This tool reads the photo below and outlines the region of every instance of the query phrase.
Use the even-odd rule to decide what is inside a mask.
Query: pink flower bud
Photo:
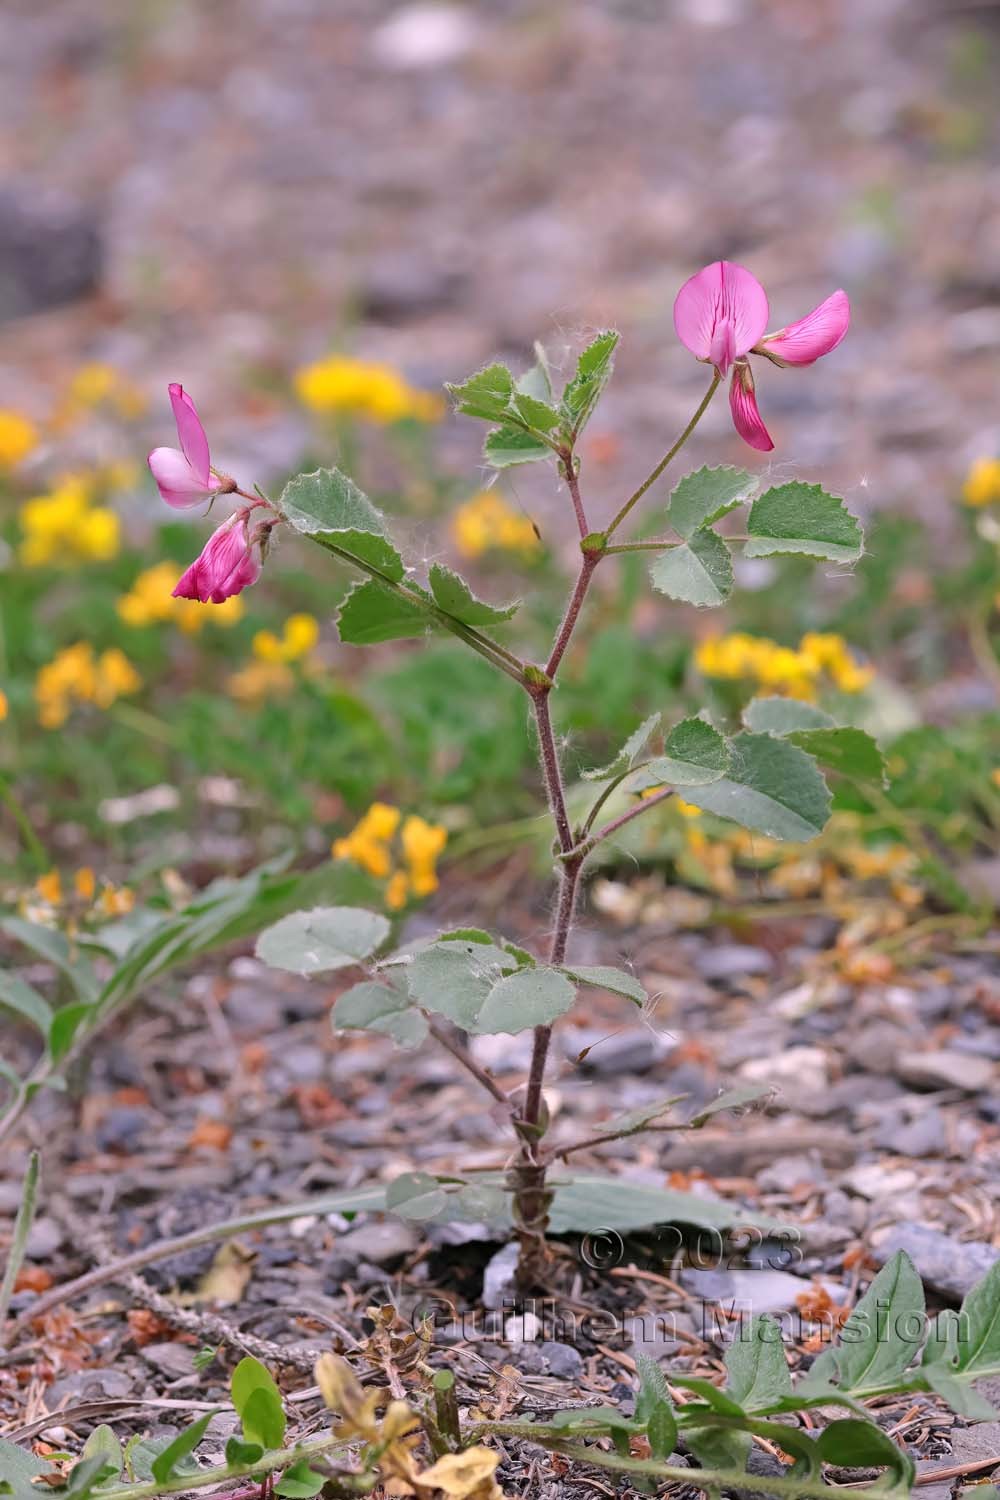
[[[260,548],[270,527],[258,526],[251,538],[249,530],[250,506],[236,512],[212,534],[201,553],[182,575],[173,591],[173,596],[202,602],[219,604],[256,582],[261,573]]]

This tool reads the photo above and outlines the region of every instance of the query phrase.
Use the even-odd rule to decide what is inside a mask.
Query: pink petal
[[[774,444],[761,418],[756,400],[753,377],[748,364],[742,362],[734,367],[730,390],[730,403],[734,424],[740,436],[754,449],[767,452],[773,449]]]
[[[256,581],[260,575],[260,562],[246,535],[246,511],[240,511],[230,518],[212,534],[199,556],[182,575],[173,591],[173,596],[220,604]]]
[[[207,484],[203,482],[181,450],[169,447],[160,447],[153,450],[148,456],[147,462],[164,501],[174,508],[182,509],[197,506],[218,489],[218,481],[210,474]]]
[[[681,287],[674,304],[675,329],[682,343],[699,359],[711,360],[724,376],[734,360],[744,356],[762,336],[769,314],[768,300],[763,287],[747,269],[734,263],[720,261],[706,267],[692,277]]]
[[[175,419],[180,446],[193,471],[202,480],[204,489],[210,489],[210,456],[207,438],[193,401],[179,383],[170,383],[168,390]]]
[[[836,291],[803,318],[774,334],[765,336],[762,342],[762,352],[779,357],[790,365],[807,365],[835,349],[848,331],[850,319],[850,307],[846,292],[841,289]]]

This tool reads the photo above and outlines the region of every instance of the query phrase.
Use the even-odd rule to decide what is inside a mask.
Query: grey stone
[[[921,1278],[938,1292],[960,1301],[1000,1258],[996,1249],[985,1242],[962,1241],[941,1231],[913,1221],[904,1221],[875,1236],[874,1255],[879,1264],[885,1264],[897,1250],[902,1249],[911,1257]]]
[[[151,1118],[147,1111],[131,1106],[114,1106],[96,1127],[95,1138],[98,1148],[103,1151],[134,1152],[138,1147]]]
[[[897,1065],[898,1076],[911,1087],[935,1090],[956,1088],[973,1093],[988,1089],[995,1083],[998,1071],[994,1062],[989,1058],[955,1050],[942,1049],[924,1052],[909,1051],[899,1057]]]
[[[36,1220],[33,1224],[27,1242],[27,1257],[36,1260],[44,1260],[52,1256],[63,1243],[65,1237],[63,1231],[53,1219],[45,1217]]]
[[[519,1255],[519,1247],[516,1241],[512,1241],[496,1253],[487,1264],[484,1271],[482,1299],[484,1305],[487,1309],[494,1310],[500,1309],[513,1292]]]
[[[821,1163],[807,1156],[800,1155],[778,1158],[758,1175],[758,1184],[762,1190],[784,1193],[790,1193],[801,1187],[820,1186],[828,1181],[828,1177]]]
[[[195,1368],[194,1361],[196,1351],[192,1346],[175,1342],[162,1342],[143,1346],[140,1351],[143,1360],[153,1369],[171,1379],[179,1379],[192,1374]]]
[[[802,1278],[781,1270],[685,1270],[682,1276],[683,1284],[704,1300],[727,1304],[732,1303],[754,1315],[790,1309],[796,1305],[796,1299],[809,1290],[810,1283]]]
[[[705,948],[696,958],[696,968],[701,977],[710,982],[719,983],[745,977],[767,975],[773,971],[774,961],[771,955],[762,948],[741,944],[722,944]]]
[[[569,1345],[552,1340],[541,1343],[540,1350],[549,1371],[553,1376],[566,1379],[575,1379],[581,1374],[583,1367],[583,1360],[578,1350]]]
[[[379,1266],[384,1266],[401,1259],[415,1250],[418,1243],[418,1234],[410,1224],[400,1218],[387,1218],[380,1221],[373,1220],[354,1227],[336,1241],[336,1252],[357,1262],[364,1260],[370,1261]]]
[[[914,1158],[920,1158],[942,1154],[946,1148],[944,1118],[939,1110],[933,1109],[904,1122],[898,1114],[885,1119],[873,1133],[872,1140],[874,1144],[888,1149],[899,1155]]]
[[[847,1048],[847,1057],[857,1067],[868,1073],[890,1074],[895,1070],[900,1055],[906,1050],[909,1037],[904,1029],[884,1020],[877,1020],[863,1025],[851,1034]]]
[[[102,246],[94,210],[56,190],[31,183],[21,183],[0,193],[0,321],[40,312],[93,294],[98,289],[102,271]]]

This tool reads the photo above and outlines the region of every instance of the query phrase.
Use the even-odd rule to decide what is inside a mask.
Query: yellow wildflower
[[[456,511],[452,519],[451,528],[454,541],[459,553],[468,558],[478,557],[492,549],[500,549],[529,555],[538,551],[541,543],[530,519],[508,505],[497,492],[490,490],[476,494]]]
[[[36,677],[35,692],[39,721],[45,728],[58,728],[64,725],[76,703],[92,703],[102,708],[109,708],[118,697],[138,691],[142,684],[140,676],[119,648],[111,648],[96,658],[89,642],[79,642],[58,653],[54,659],[41,668]]]
[[[206,621],[214,624],[233,625],[242,618],[244,611],[243,601],[235,595],[208,611],[196,601],[171,597],[179,576],[177,565],[165,560],[136,577],[129,592],[118,599],[116,608],[120,618],[130,626],[140,627],[168,622],[174,623],[186,634],[198,633]]]
[[[87,411],[102,407],[108,408],[121,418],[131,420],[143,415],[147,407],[147,401],[141,390],[111,365],[99,360],[82,364],[72,377],[55,416],[56,426],[65,425],[75,421]]]
[[[96,890],[96,878],[93,870],[89,867],[82,867],[75,872],[74,879],[74,889],[78,897],[87,902],[92,901]]]
[[[281,637],[268,630],[259,631],[254,637],[252,650],[262,662],[291,662],[307,656],[316,646],[319,636],[319,624],[312,615],[297,613],[287,618]]]
[[[135,902],[134,893],[127,887],[115,887],[107,884],[102,891],[100,901],[101,909],[106,916],[119,916],[126,915],[133,910]]]
[[[388,845],[396,831],[400,820],[399,809],[387,804],[377,802],[372,804],[350,834],[333,842],[332,851],[334,858],[351,860],[375,878],[381,879],[389,876],[392,865],[391,853]]]
[[[381,424],[387,424],[410,418],[424,423],[440,420],[445,404],[440,398],[414,388],[391,366],[338,355],[333,355],[301,368],[295,375],[295,389],[301,401],[313,411],[323,414],[345,412]]]
[[[29,419],[20,413],[9,409],[0,409],[0,469],[12,469],[16,467],[36,449],[39,440],[36,427]]]
[[[801,658],[820,672],[825,670],[840,691],[851,694],[863,691],[874,678],[873,668],[860,666],[855,660],[844,638],[838,634],[811,632],[803,636],[799,648]]]
[[[62,887],[61,876],[57,870],[50,870],[44,875],[38,878],[35,884],[35,891],[40,898],[51,906],[58,906],[62,900]]]
[[[812,700],[825,679],[841,692],[854,694],[863,691],[873,679],[873,670],[856,662],[846,641],[838,634],[811,632],[803,636],[797,649],[785,647],[768,638],[735,632],[725,636],[708,638],[697,645],[694,662],[704,675],[722,680],[746,681],[775,693],[799,699]]]
[[[6,694],[0,689],[0,722],[8,717],[8,700]]]
[[[401,832],[401,840],[404,856],[408,864],[413,892],[416,896],[425,896],[437,889],[436,861],[447,843],[447,831],[443,826],[430,824],[419,816],[411,815],[406,819]]]
[[[397,870],[390,878],[387,884],[385,894],[386,905],[392,910],[398,910],[405,906],[409,892],[409,879],[403,871]]]
[[[964,483],[962,493],[963,502],[969,507],[983,507],[1000,501],[1000,459],[993,457],[981,457],[974,461],[969,470]]]
[[[295,685],[295,680],[288,666],[282,662],[251,661],[227,678],[227,688],[232,697],[245,702],[258,703],[269,697],[283,697],[288,695]]]
[[[91,506],[91,485],[83,475],[63,475],[51,492],[28,500],[21,508],[19,515],[24,535],[20,554],[22,562],[29,567],[80,561],[107,561],[117,556],[120,543],[120,525],[116,513],[104,507]]]

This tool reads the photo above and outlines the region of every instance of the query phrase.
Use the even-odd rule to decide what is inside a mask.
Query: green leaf
[[[402,580],[405,571],[401,557],[388,536],[384,518],[352,480],[336,469],[320,469],[312,473],[298,475],[286,485],[279,502],[280,509],[296,531],[338,548],[369,564],[394,581]]]
[[[753,503],[748,518],[748,541],[745,548],[746,557],[764,557],[782,553],[800,554],[837,563],[854,563],[863,553],[863,534],[859,523],[847,510],[842,499],[825,492],[820,485],[809,485],[797,481],[768,489]]]
[[[90,1017],[96,1015],[98,1007],[91,1003],[74,1003],[62,1007],[53,1013],[49,1029],[48,1046],[49,1055],[53,1062],[59,1062],[68,1054],[78,1031],[82,1024]]]
[[[515,382],[516,390],[547,404],[551,403],[553,392],[549,361],[543,345],[537,341],[533,344],[537,362],[521,375]]]
[[[225,1452],[226,1463],[232,1466],[247,1466],[255,1464],[263,1456],[264,1448],[260,1443],[250,1443],[238,1436],[232,1436],[226,1441]]]
[[[549,458],[552,454],[551,446],[519,427],[503,425],[488,433],[484,445],[484,459],[494,468],[500,469]]]
[[[880,748],[873,737],[859,728],[845,726],[804,730],[788,733],[787,738],[829,769],[854,780],[871,782],[884,787],[887,782],[886,764]]]
[[[774,1319],[764,1316],[752,1318],[748,1329],[740,1320],[735,1324],[736,1336],[726,1353],[725,1360],[728,1377],[726,1391],[744,1410],[752,1413],[768,1409],[772,1403],[792,1394],[792,1382],[784,1351],[781,1327]]]
[[[267,1368],[258,1360],[246,1355],[234,1369],[231,1378],[231,1396],[234,1408],[241,1420],[244,1436],[248,1442],[261,1444],[265,1450],[281,1447],[286,1427],[286,1420],[279,1390]]]
[[[638,1133],[650,1126],[652,1122],[666,1114],[686,1096],[682,1094],[664,1098],[623,1114],[599,1122],[596,1128],[597,1133],[623,1137]]]
[[[676,1375],[672,1373],[671,1378],[673,1383],[693,1392],[715,1412],[722,1416],[740,1418],[744,1417],[745,1413],[740,1403],[728,1392],[719,1388],[706,1378],[681,1374]]]
[[[386,1191],[386,1208],[406,1218],[418,1221],[428,1221],[439,1217],[447,1207],[448,1197],[444,1188],[436,1178],[424,1172],[409,1172],[396,1177],[388,1185]]]
[[[932,1391],[954,1412],[971,1421],[991,1420],[998,1416],[997,1408],[972,1386],[966,1384],[945,1369],[930,1365],[921,1370]]]
[[[347,906],[341,907],[320,907],[290,914],[261,933],[256,946],[256,957],[270,966],[302,975],[325,972],[352,966],[369,957],[387,940],[391,929],[388,919],[380,913]]]
[[[419,1005],[443,1015],[465,1030],[476,1031],[480,1011],[499,980],[517,967],[517,960],[500,947],[477,940],[452,939],[432,944],[406,962],[405,975],[410,993]]]
[[[515,391],[514,378],[509,368],[498,362],[485,367],[460,384],[447,383],[445,388],[451,396],[457,412],[491,421],[499,421],[509,414],[510,406]]]
[[[598,334],[579,356],[575,373],[564,389],[561,405],[565,422],[573,435],[579,434],[591,416],[613,371],[614,354],[621,337],[616,330],[607,330]]]
[[[80,1001],[89,1003],[97,999],[100,989],[100,984],[89,960],[61,932],[14,916],[0,919],[0,929],[61,971],[70,981]]]
[[[110,1480],[117,1478],[118,1472],[102,1451],[81,1458],[66,1477],[58,1492],[60,1500],[88,1500],[92,1495],[99,1494],[102,1486]]]
[[[0,976],[0,1009],[6,1009],[35,1026],[43,1035],[47,1037],[52,1015],[52,1010],[48,1003],[33,987],[16,975],[8,971],[1,971]]]
[[[512,400],[512,409],[523,422],[536,433],[549,433],[560,421],[559,412],[546,401],[521,390],[520,385]]]
[[[780,697],[753,698],[743,711],[743,721],[747,729],[758,734],[768,733],[781,737],[797,731],[836,727],[834,718],[814,705],[800,700]]]
[[[815,1384],[833,1384],[855,1396],[898,1382],[913,1362],[925,1332],[923,1287],[910,1259],[903,1251],[898,1251],[878,1273],[844,1325],[838,1345],[822,1352],[814,1362],[801,1385],[802,1392],[809,1394]]]
[[[730,750],[723,736],[703,719],[694,717],[683,720],[673,727],[666,736],[663,752],[642,768],[641,785],[653,786],[663,783],[675,786],[707,785],[722,778],[729,768],[731,760]]]
[[[741,733],[730,741],[732,760],[729,774],[709,785],[686,789],[684,799],[705,810],[778,840],[806,841],[816,836],[824,828],[830,812],[830,793],[813,760],[799,748],[773,736]]]
[[[153,1460],[151,1466],[151,1477],[160,1484],[164,1484],[176,1474],[184,1471],[181,1466],[183,1461],[192,1455],[216,1413],[210,1411],[198,1419],[176,1436]]]
[[[965,1326],[965,1337],[958,1342],[960,1360],[959,1368],[964,1375],[979,1375],[996,1372],[1000,1367],[1000,1258],[971,1290],[963,1301],[959,1316],[959,1324]]]
[[[32,1485],[32,1479],[53,1473],[51,1465],[5,1439],[0,1438],[0,1495],[11,1495],[16,1500],[40,1500],[46,1493],[46,1487]]]
[[[495,607],[477,599],[463,579],[456,572],[436,562],[430,567],[429,576],[431,592],[437,606],[462,623],[470,626],[493,625],[509,620],[521,605],[519,600],[505,606]]]
[[[670,526],[685,540],[689,540],[701,527],[710,525],[752,496],[759,484],[758,477],[745,470],[729,466],[703,467],[683,477],[674,490],[670,498],[667,518]]]
[[[274,1486],[274,1493],[288,1500],[309,1500],[320,1493],[327,1481],[326,1476],[310,1468],[307,1460],[301,1460],[286,1470],[281,1480]]]
[[[396,639],[424,636],[434,623],[427,610],[418,603],[372,578],[354,585],[339,607],[337,621],[340,638],[345,644],[370,645]]]
[[[374,981],[365,981],[354,986],[339,997],[332,1012],[332,1023],[335,1029],[369,1030],[391,1036],[397,1045],[406,1048],[418,1045],[425,1039],[428,1030],[427,1023],[420,1011],[414,1008],[407,994]]]
[[[692,604],[698,607],[715,607],[725,603],[732,591],[734,574],[729,548],[723,539],[710,529],[703,529],[695,532],[689,540],[658,555],[651,566],[650,577],[655,588],[675,600]]]
[[[635,1408],[635,1421],[645,1425],[653,1458],[664,1460],[673,1452],[677,1439],[677,1423],[665,1378],[659,1365],[645,1353],[637,1352],[636,1363],[640,1386]]]
[[[134,1480],[147,1481],[153,1479],[152,1466],[159,1455],[166,1451],[173,1441],[169,1436],[144,1438],[137,1433],[126,1443],[124,1455],[127,1471]],[[198,1463],[190,1455],[178,1460],[175,1465],[175,1474],[180,1475],[197,1472]]]
[[[648,1000],[648,993],[636,978],[630,973],[611,966],[567,966],[562,967],[561,971],[578,983],[600,989],[629,998],[641,1006]]]
[[[609,780],[622,775],[633,767],[644,752],[649,741],[660,725],[661,717],[660,713],[654,713],[641,724],[627,739],[613,760],[603,767],[581,772],[583,779],[597,781]]]
[[[576,996],[575,986],[564,974],[555,969],[539,966],[531,969],[521,969],[501,979],[490,991],[476,1019],[475,1031],[482,1033],[516,1034],[539,1025],[548,1024],[570,1008]]]
[[[907,1452],[895,1444],[888,1435],[872,1422],[846,1418],[831,1422],[816,1439],[819,1456],[823,1462],[847,1468],[865,1468],[872,1467],[889,1468],[893,1477],[893,1488],[908,1495],[915,1476],[915,1467]],[[879,1485],[880,1493],[886,1493],[886,1486]]]
[[[777,1221],[749,1213],[736,1205],[677,1190],[657,1188],[619,1178],[606,1178],[583,1174],[561,1172],[559,1181],[554,1184],[554,1194],[550,1212],[550,1230],[558,1234],[606,1228],[624,1232],[669,1223],[721,1230],[739,1226],[778,1227]]]
[[[688,1123],[693,1128],[699,1128],[711,1117],[725,1111],[741,1109],[764,1098],[770,1098],[774,1091],[771,1085],[744,1085],[725,1091],[695,1114]]]
[[[92,1431],[83,1447],[81,1457],[86,1458],[100,1456],[110,1471],[109,1477],[118,1478],[122,1471],[123,1463],[123,1454],[121,1444],[110,1426],[102,1423]]]

